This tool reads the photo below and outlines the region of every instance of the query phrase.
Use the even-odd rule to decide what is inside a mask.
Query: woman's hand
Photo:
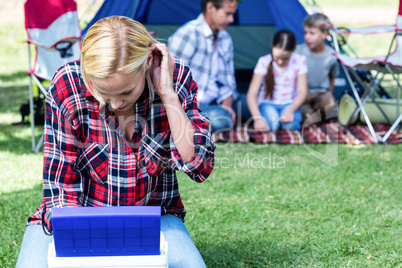
[[[157,92],[163,101],[169,97],[174,95],[171,94],[175,94],[173,87],[173,60],[170,54],[166,45],[161,43],[157,43],[150,46],[150,53],[153,53],[153,58],[152,71],[151,75],[153,84]]]
[[[171,57],[167,47],[165,44],[158,43],[150,45],[150,52],[153,56],[152,61],[152,67],[151,74],[152,82],[156,91],[160,97],[166,110],[166,113],[172,137],[177,149],[181,156],[183,161],[185,162],[189,161],[195,152],[194,141],[194,133],[195,131],[193,125],[179,100],[178,96],[174,90],[173,85],[173,69],[174,65],[173,58]]]

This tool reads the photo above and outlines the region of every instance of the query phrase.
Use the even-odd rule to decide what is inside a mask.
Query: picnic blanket
[[[294,130],[280,130],[276,132],[257,132],[252,127],[248,127],[244,125],[237,126],[231,131],[217,132],[214,138],[217,142],[234,142],[244,143],[248,142],[263,143],[294,144],[313,143],[311,144],[332,143],[355,144],[374,144],[374,141],[366,125],[359,124],[350,126],[346,128],[340,124],[337,120],[333,120],[316,126],[315,124],[304,127],[300,131]],[[388,144],[395,144],[402,143],[402,131],[394,130],[386,142]],[[380,143],[383,137],[390,127],[383,124],[374,124],[373,126],[378,138]]]

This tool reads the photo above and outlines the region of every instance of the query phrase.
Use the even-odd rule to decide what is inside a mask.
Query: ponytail
[[[271,99],[273,98],[274,84],[273,64],[273,59],[271,59],[271,61],[269,65],[267,70],[267,74],[265,78],[265,90],[264,88],[265,93],[264,98],[266,99],[269,97]],[[271,54],[272,56],[272,53]]]

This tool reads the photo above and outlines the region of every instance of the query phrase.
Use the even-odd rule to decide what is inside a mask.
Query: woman
[[[47,267],[47,249],[51,238],[45,236],[41,227],[48,233],[52,233],[51,216],[51,207],[104,206],[132,206],[153,205],[162,207],[161,227],[169,246],[169,266],[174,267],[188,266],[199,267],[205,266],[201,256],[193,243],[183,222],[186,213],[180,198],[175,170],[185,172],[193,181],[202,182],[208,177],[213,168],[214,144],[211,138],[210,123],[199,111],[195,97],[197,86],[192,78],[188,67],[178,60],[173,61],[166,46],[153,39],[141,24],[126,17],[112,16],[99,21],[90,28],[83,42],[81,61],[69,63],[61,67],[55,75],[46,101],[45,124],[46,137],[44,151],[43,190],[43,201],[34,214],[30,217],[18,260],[17,267]]]

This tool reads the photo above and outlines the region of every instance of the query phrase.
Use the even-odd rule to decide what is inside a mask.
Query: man
[[[200,107],[211,121],[212,132],[231,129],[236,119],[236,116],[244,118],[249,116],[245,95],[239,96],[236,89],[236,83],[234,74],[233,51],[233,44],[230,36],[225,29],[228,25],[234,21],[233,15],[236,11],[240,0],[202,0],[201,4],[202,12],[196,19],[185,24],[176,31],[173,35],[169,37],[168,46],[171,53],[184,61],[184,63],[190,66],[192,74],[199,87],[197,99]]]

